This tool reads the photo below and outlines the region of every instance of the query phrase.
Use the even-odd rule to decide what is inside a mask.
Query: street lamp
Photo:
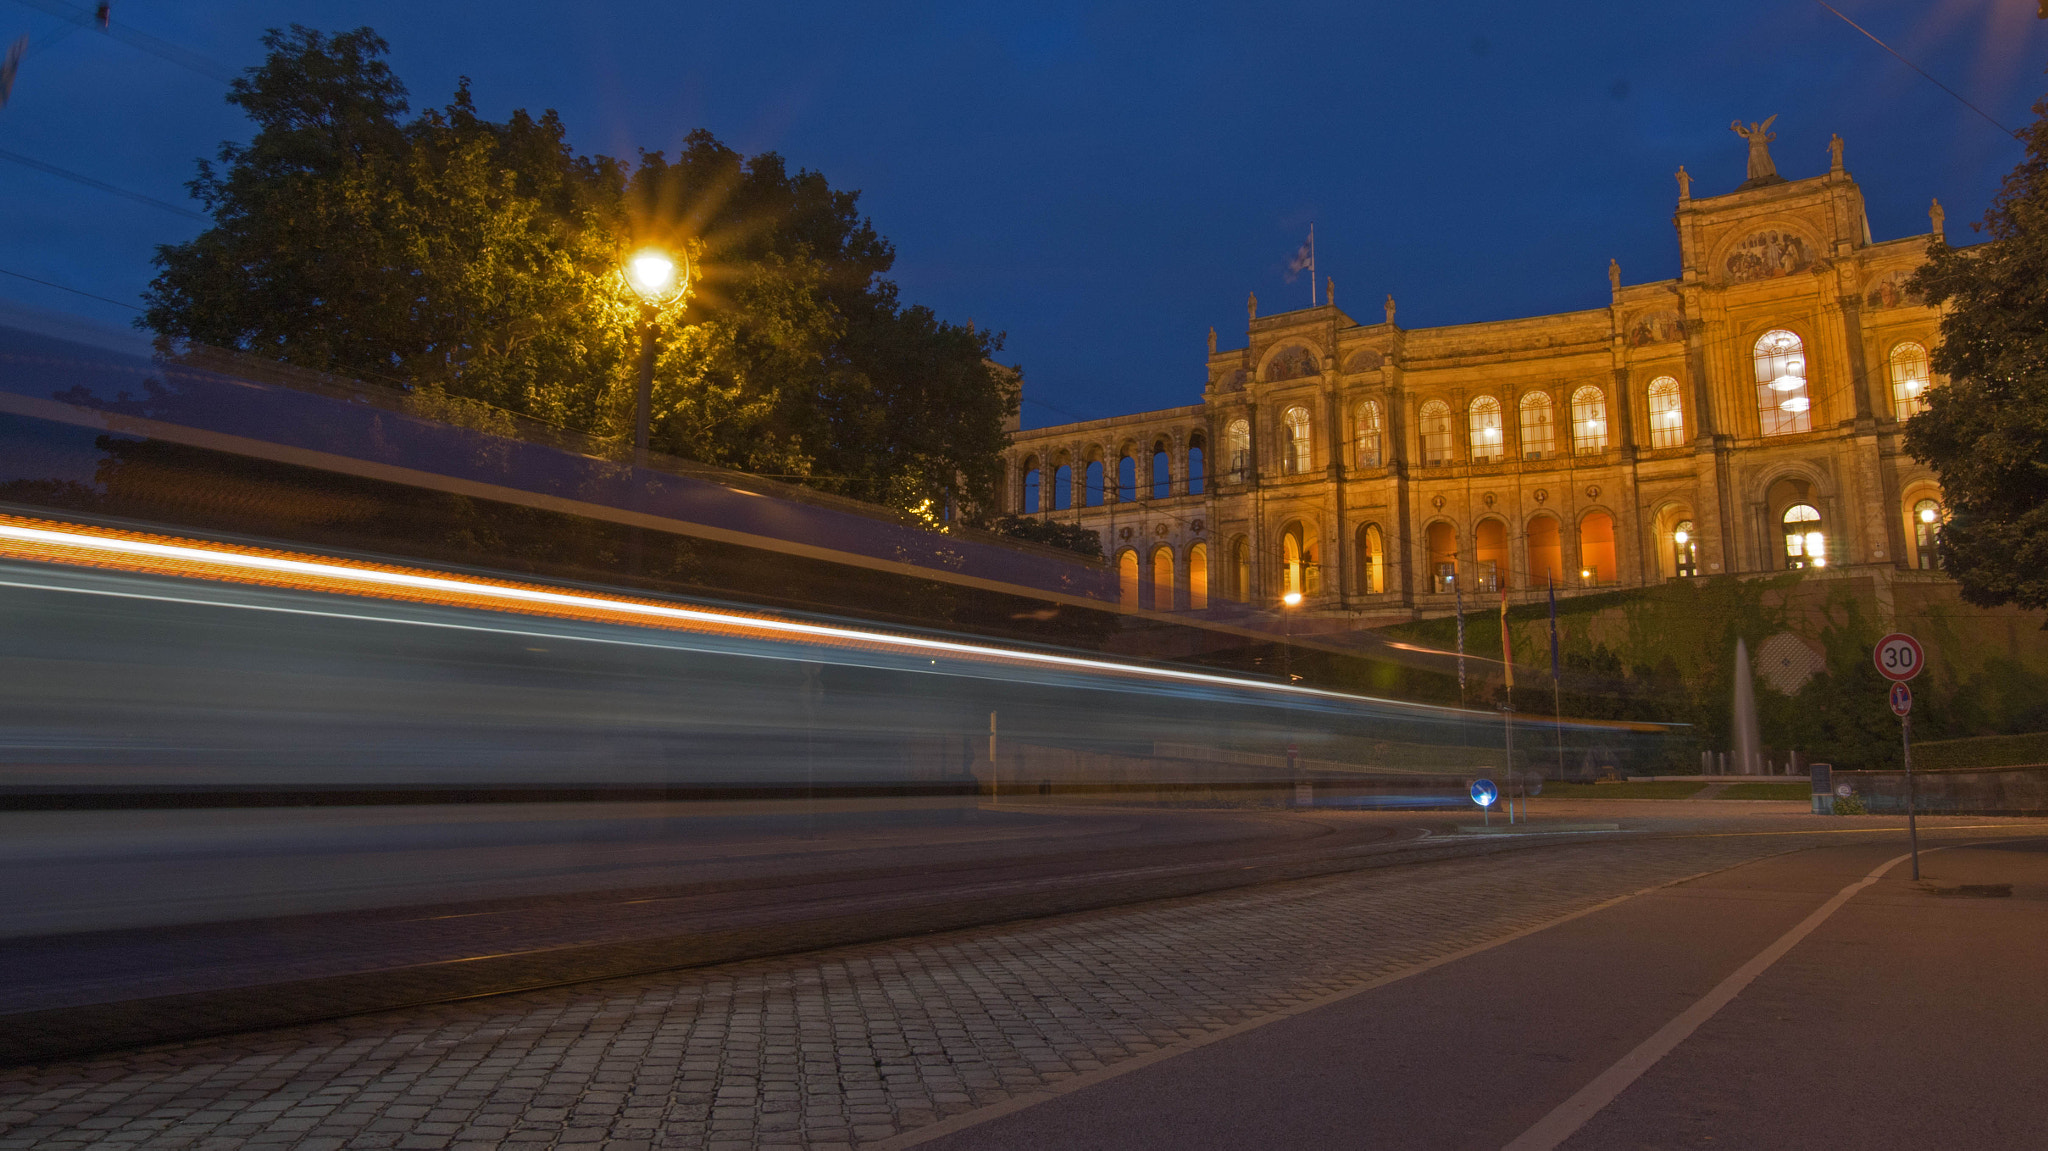
[[[655,246],[637,250],[625,260],[623,271],[627,283],[642,301],[639,326],[641,340],[635,398],[634,436],[634,464],[645,467],[649,452],[652,386],[657,347],[657,321],[660,307],[683,293],[688,287],[689,271],[687,257],[677,256]]]

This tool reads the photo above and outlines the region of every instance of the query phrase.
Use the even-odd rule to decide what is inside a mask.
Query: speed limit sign
[[[1891,633],[1880,640],[1874,649],[1874,662],[1880,674],[1893,681],[1904,682],[1915,678],[1922,670],[1925,660],[1922,647],[1912,636],[1902,633]]]

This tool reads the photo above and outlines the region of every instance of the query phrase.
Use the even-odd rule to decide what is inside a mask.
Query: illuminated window
[[[1682,577],[1691,577],[1698,575],[1697,544],[1697,533],[1693,520],[1682,520],[1676,524],[1672,537],[1675,575]]]
[[[1811,399],[1808,387],[1808,367],[1802,341],[1791,331],[1771,330],[1760,337],[1754,348],[1754,361],[1761,432],[1766,436],[1811,431]]]
[[[1314,596],[1320,592],[1320,577],[1316,544],[1300,521],[1288,523],[1283,529],[1281,544],[1283,569],[1281,595],[1292,593]]]
[[[1295,406],[1286,410],[1282,418],[1284,442],[1283,459],[1283,473],[1290,475],[1306,475],[1311,467],[1311,419],[1307,407]]]
[[[1118,560],[1119,590],[1121,604],[1126,607],[1135,608],[1139,606],[1140,566],[1137,552],[1127,549],[1120,553]]]
[[[1484,462],[1498,459],[1504,452],[1501,405],[1494,396],[1481,396],[1473,400],[1469,408],[1469,424],[1471,440],[1471,457],[1476,462]]]
[[[1361,468],[1374,468],[1382,466],[1382,416],[1379,404],[1374,400],[1366,400],[1358,405],[1356,420],[1356,465]]]
[[[1152,603],[1154,610],[1165,612],[1175,610],[1174,556],[1169,548],[1161,547],[1154,551],[1151,564],[1151,581]]]
[[[1440,400],[1431,400],[1423,405],[1420,412],[1420,419],[1425,461],[1428,465],[1443,465],[1452,462],[1452,437],[1451,414],[1448,405]]]
[[[1360,527],[1357,534],[1357,552],[1359,567],[1359,594],[1382,594],[1385,590],[1385,567],[1386,563],[1384,537],[1381,528],[1376,524],[1367,524]]]
[[[1652,448],[1672,448],[1682,446],[1685,434],[1683,409],[1679,384],[1673,377],[1663,376],[1652,380],[1647,389],[1647,407]]]
[[[1208,558],[1206,545],[1198,542],[1190,547],[1188,561],[1188,606],[1190,610],[1205,610],[1208,606]]]
[[[1533,391],[1522,396],[1519,402],[1519,424],[1522,450],[1525,459],[1541,459],[1552,455],[1556,452],[1555,441],[1554,412],[1550,395],[1542,391]]]
[[[1250,467],[1250,433],[1248,420],[1238,419],[1228,423],[1225,434],[1225,449],[1229,476],[1232,480],[1241,482],[1248,476]]]
[[[1908,342],[1892,348],[1889,359],[1889,367],[1896,418],[1903,420],[1929,408],[1924,395],[1931,379],[1928,354],[1921,344]]]
[[[1439,521],[1428,526],[1425,536],[1431,566],[1433,591],[1439,594],[1449,594],[1457,590],[1457,533],[1451,524]]]
[[[1914,504],[1912,510],[1912,521],[1915,538],[1916,566],[1923,570],[1934,570],[1941,566],[1939,554],[1939,538],[1944,516],[1938,502],[1932,499],[1922,499]]]
[[[1827,549],[1825,537],[1821,529],[1821,517],[1817,509],[1805,504],[1796,504],[1786,510],[1781,519],[1787,568],[1825,567],[1827,563]]]
[[[1571,402],[1571,417],[1574,454],[1596,454],[1606,450],[1608,442],[1608,426],[1604,392],[1596,386],[1586,386],[1574,391]]]
[[[1248,602],[1250,593],[1251,565],[1248,540],[1240,535],[1230,546],[1230,558],[1228,572],[1230,597],[1240,602]]]

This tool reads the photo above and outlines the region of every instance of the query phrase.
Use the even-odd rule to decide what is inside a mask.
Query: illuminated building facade
[[[1467,603],[1540,599],[1553,580],[1562,595],[1671,580],[1802,567],[1932,569],[1942,498],[1931,471],[1902,452],[1903,421],[1924,403],[1939,315],[1903,287],[1943,224],[1935,203],[1930,234],[1873,242],[1859,188],[1842,167],[1839,139],[1826,175],[1789,182],[1768,171],[1725,195],[1694,198],[1682,168],[1675,220],[1683,263],[1678,278],[1625,286],[1611,262],[1608,307],[1546,316],[1411,330],[1398,326],[1390,297],[1380,323],[1359,323],[1334,303],[1262,317],[1250,301],[1246,347],[1217,351],[1212,332],[1202,402],[1186,407],[1019,432],[1007,456],[1005,507],[1095,528],[1120,574],[1127,602],[1153,610],[1199,610],[1235,601],[1269,609],[1293,589],[1316,614],[1393,618],[1449,611],[1460,585]]]

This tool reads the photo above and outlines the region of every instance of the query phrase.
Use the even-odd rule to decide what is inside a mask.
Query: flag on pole
[[[1554,683],[1560,680],[1558,623],[1554,581],[1554,576],[1548,579],[1551,671]]]
[[[1311,289],[1311,306],[1313,307],[1316,299],[1315,252],[1315,242],[1313,228],[1311,223],[1306,241],[1297,252],[1290,262],[1287,280],[1291,284],[1303,270],[1308,271]]]
[[[1457,665],[1461,704],[1466,686],[1465,647],[1464,615],[1462,605],[1462,588],[1453,574],[1452,578],[1456,608]]]
[[[1512,644],[1508,621],[1508,591],[1507,582],[1503,579],[1500,584],[1500,620],[1506,688],[1511,691],[1514,685]]]

